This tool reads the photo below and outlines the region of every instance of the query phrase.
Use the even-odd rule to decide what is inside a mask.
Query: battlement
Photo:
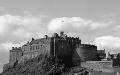
[[[78,38],[80,37],[74,37],[68,36],[65,34],[63,33],[65,32],[60,32],[60,34],[56,33],[53,33],[55,34],[51,37],[55,40],[54,41],[58,42],[56,41],[60,42],[63,41],[72,45],[72,46],[75,45],[81,44],[81,39]]]
[[[63,38],[70,39],[73,40],[71,39],[76,40],[80,40],[79,37],[74,37],[68,36],[65,34],[63,33],[65,32],[60,32],[60,34],[56,33],[53,33],[55,34],[51,37],[58,38]]]
[[[9,51],[11,52],[15,52],[22,51],[22,48],[20,47],[11,47],[13,48]]]
[[[14,63],[19,60],[20,60],[20,59],[22,55],[22,48],[20,47],[12,47],[12,50],[10,50],[10,56],[9,63]]]
[[[21,47],[12,47],[12,50],[21,50]]]
[[[97,48],[97,46],[90,44],[81,44],[80,47],[91,48]]]

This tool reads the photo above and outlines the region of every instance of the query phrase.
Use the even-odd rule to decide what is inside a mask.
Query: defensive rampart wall
[[[112,68],[113,62],[111,61],[88,61],[84,62],[81,62],[81,66],[87,68],[88,69],[92,69],[90,70],[96,71],[107,72],[111,73],[109,72],[113,72],[113,66]]]
[[[82,44],[78,46],[76,50],[81,59],[81,61],[96,61],[97,50],[97,46],[86,44]]]

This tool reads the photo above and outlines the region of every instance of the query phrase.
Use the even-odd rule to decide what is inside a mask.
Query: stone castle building
[[[65,34],[63,33],[65,32],[60,32],[60,35],[56,34],[58,33],[53,33],[55,34],[51,37],[47,37],[49,36],[45,35],[45,38],[37,39],[31,38],[33,39],[29,42],[28,42],[21,47],[17,48],[16,46],[15,48],[13,47],[11,51],[10,49],[10,58],[9,62],[10,64],[14,64],[15,62],[19,63],[24,62],[24,61],[35,57],[41,54],[46,54],[50,56],[54,56],[62,62],[69,65],[73,64],[75,65],[79,65],[80,63],[80,61],[92,61],[96,59],[97,51],[97,46],[88,44],[81,44],[81,40],[77,37],[69,37]]]
[[[109,53],[108,51],[108,60],[112,60],[113,62],[113,66],[116,67],[120,67],[120,53]]]

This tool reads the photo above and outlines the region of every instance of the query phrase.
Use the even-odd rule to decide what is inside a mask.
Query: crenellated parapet
[[[78,46],[76,50],[77,50],[78,54],[81,58],[81,61],[95,61],[96,60],[97,52],[97,46],[89,44],[82,44]]]
[[[12,50],[21,50],[21,47],[12,47]]]
[[[60,34],[54,33],[55,34],[51,37],[55,40],[54,41],[58,42],[56,41],[65,41],[70,44],[73,45],[81,44],[81,39],[78,38],[80,37],[70,37],[65,34],[63,33],[65,32],[60,32]]]
[[[90,44],[81,44],[80,47],[89,48],[93,48],[97,50],[97,46]]]

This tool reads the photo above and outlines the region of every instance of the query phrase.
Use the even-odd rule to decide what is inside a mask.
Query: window
[[[31,45],[30,50],[32,50],[32,46]]]
[[[38,49],[38,46],[36,44],[36,49]]]
[[[34,51],[34,47],[33,45],[33,49]]]

